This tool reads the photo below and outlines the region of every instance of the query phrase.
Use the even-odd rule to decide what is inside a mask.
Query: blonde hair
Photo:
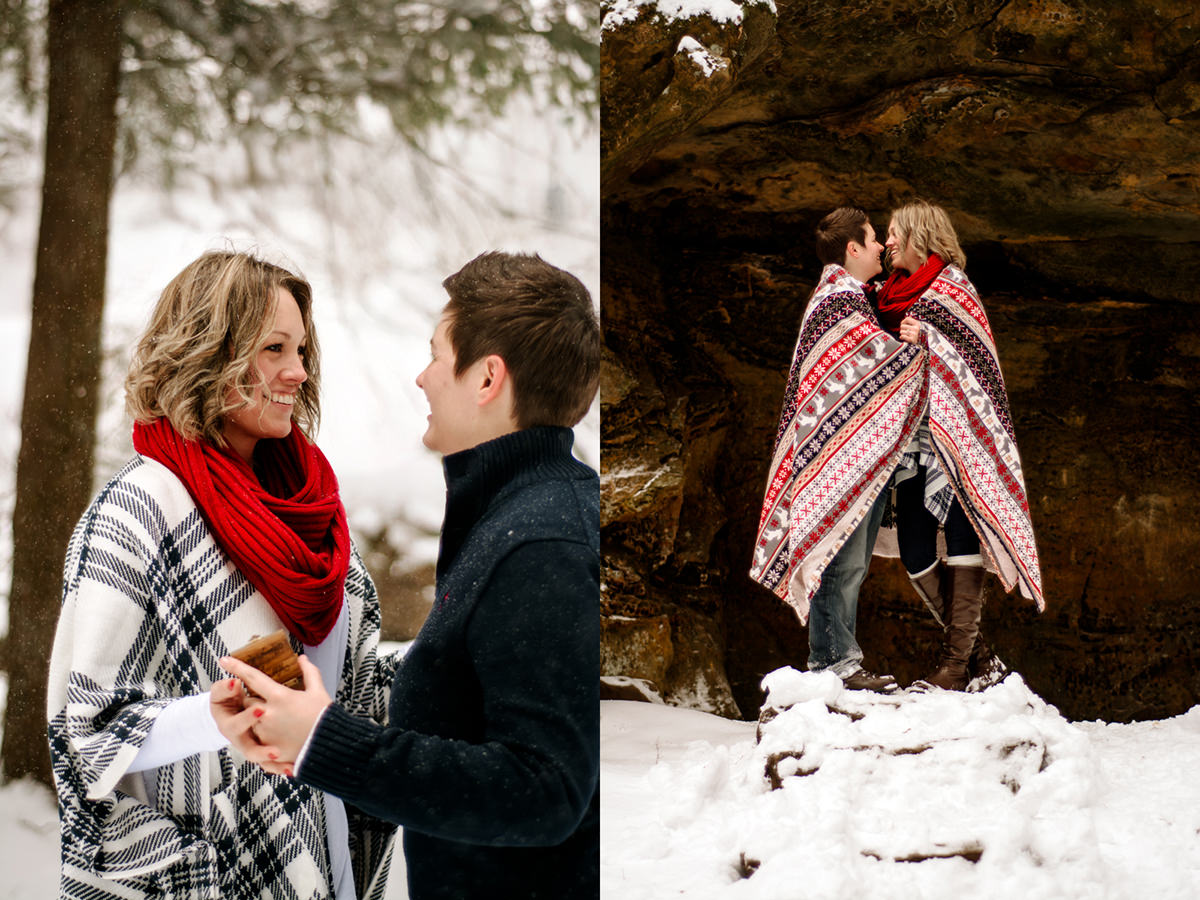
[[[924,258],[934,252],[945,262],[965,271],[966,257],[960,246],[953,227],[946,212],[940,207],[923,200],[915,200],[893,211],[890,223],[897,233],[902,249],[910,245]]]
[[[218,446],[225,446],[223,428],[225,415],[254,403],[255,388],[266,387],[255,362],[265,339],[273,328],[277,290],[288,290],[296,300],[304,325],[306,381],[299,387],[293,411],[294,422],[308,437],[313,435],[319,422],[319,352],[311,314],[311,288],[303,278],[245,252],[211,251],[189,264],[163,290],[145,331],[136,346],[125,383],[126,409],[135,421],[146,423],[164,416],[185,439],[206,439]]]

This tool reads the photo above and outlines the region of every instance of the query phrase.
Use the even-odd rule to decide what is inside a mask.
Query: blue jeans
[[[887,489],[881,492],[868,514],[851,535],[823,572],[818,589],[810,604],[808,669],[812,671],[830,669],[842,679],[861,668],[863,653],[855,637],[858,595],[869,565],[871,554],[885,509]]]

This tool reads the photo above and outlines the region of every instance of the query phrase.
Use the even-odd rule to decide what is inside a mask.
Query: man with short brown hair
[[[884,510],[884,495],[894,464],[887,465],[914,432],[920,419],[896,397],[910,396],[920,388],[917,348],[899,342],[882,330],[863,288],[881,269],[882,248],[864,211],[844,206],[823,217],[816,230],[817,253],[824,267],[804,315],[789,376],[760,521],[751,577],[790,603],[809,628],[809,670],[834,672],[848,688],[890,692],[898,687],[892,675],[877,675],[862,667],[863,653],[855,637],[858,597]]]
[[[439,552],[435,606],[399,667],[392,687],[387,726],[351,715],[328,698],[313,667],[301,658],[307,689],[294,692],[228,657],[221,664],[266,700],[223,724],[248,758],[344,799],[373,816],[402,825],[411,898],[586,898],[598,896],[599,884],[599,488],[597,473],[572,457],[572,427],[585,414],[598,388],[600,329],[589,295],[576,278],[536,257],[489,252],[444,281],[450,297],[431,341],[432,360],[417,379],[432,408],[423,443],[444,455],[447,498]]]
[[[539,256],[492,251],[480,255],[442,282],[450,298],[443,311],[448,324],[447,336],[455,351],[457,376],[478,359],[492,353],[504,358],[516,386],[513,411],[518,428],[579,422],[587,412],[599,384],[599,333],[590,294],[576,277],[543,261]]]

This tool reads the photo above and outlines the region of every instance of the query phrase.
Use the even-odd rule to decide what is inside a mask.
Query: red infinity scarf
[[[261,485],[250,466],[233,452],[224,452],[205,440],[184,440],[164,417],[149,424],[134,423],[133,441],[136,451],[167,466],[184,483],[218,542],[237,567],[264,596],[291,633],[307,645],[317,645],[330,633],[340,613],[350,552],[348,524],[333,471],[320,450],[293,427],[288,438],[259,440],[255,455],[265,476]]]
[[[935,253],[930,253],[925,263],[915,273],[907,274],[900,269],[894,271],[880,288],[877,294],[877,309],[881,323],[885,329],[893,333],[897,332],[910,307],[921,297],[947,264]]]

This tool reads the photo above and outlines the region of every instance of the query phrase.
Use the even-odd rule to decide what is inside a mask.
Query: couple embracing
[[[840,208],[827,215],[817,227],[817,251],[824,268],[804,314],[788,380],[761,513],[751,577],[789,603],[809,629],[809,670],[832,670],[848,688],[890,692],[898,687],[893,677],[863,668],[863,653],[855,637],[858,596],[890,500],[901,560],[916,592],[944,634],[939,658],[916,688],[978,689],[1001,679],[1007,670],[979,632],[986,570],[993,570],[1006,590],[1015,588],[1043,608],[1041,574],[1008,400],[989,322],[976,290],[965,274],[965,258],[947,214],[940,207],[918,200],[893,211],[884,247],[862,209]],[[881,272],[885,249],[893,271],[878,289],[870,281]]]

